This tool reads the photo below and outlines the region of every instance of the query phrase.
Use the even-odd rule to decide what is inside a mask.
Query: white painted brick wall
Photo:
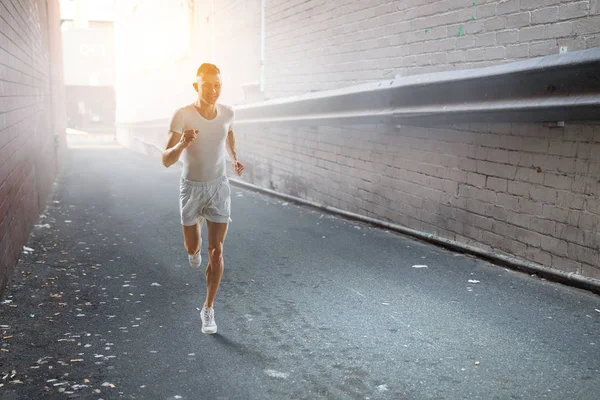
[[[600,130],[594,125],[569,125],[563,129],[549,129],[536,124],[466,124],[457,126],[437,128],[362,126],[279,129],[238,127],[240,151],[248,166],[246,179],[255,184],[364,215],[386,220],[500,253],[513,255],[562,270],[600,278],[600,182]]]
[[[558,53],[560,46],[568,46],[570,50],[579,50],[598,46],[600,34],[600,17],[597,0],[573,1],[563,0],[451,1],[361,1],[339,0],[335,1],[271,0],[267,2],[266,96],[270,98],[285,96],[352,85],[361,82],[383,79],[396,75],[410,75],[420,73],[479,67]]]

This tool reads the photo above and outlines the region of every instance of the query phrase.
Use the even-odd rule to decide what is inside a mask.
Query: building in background
[[[68,128],[91,132],[98,132],[114,133],[114,128],[116,103],[115,88],[114,13],[114,0],[61,0],[61,27],[63,40],[64,72],[66,91],[66,104],[68,123]]]
[[[197,68],[204,62],[214,62],[220,67],[224,82],[221,101],[228,104],[238,104],[248,101],[247,92],[256,94],[260,79],[261,29],[261,0],[223,3],[213,0],[124,0],[116,3],[115,21],[117,64],[116,76],[117,98],[117,122],[121,128],[143,121],[147,123],[168,118],[176,108],[193,101],[196,96],[192,86]]]
[[[207,29],[209,22],[198,20],[197,7],[194,1],[182,0],[173,1],[151,0],[124,0],[116,3],[115,29],[116,41],[116,58],[117,134],[123,142],[127,142],[129,136],[134,134],[130,129],[136,129],[141,122],[148,137],[152,137],[152,141],[159,142],[166,137],[164,122],[178,107],[194,101],[195,93],[192,85],[196,71],[200,62],[210,57]]]

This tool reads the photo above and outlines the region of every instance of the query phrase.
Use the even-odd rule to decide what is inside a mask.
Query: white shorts
[[[182,177],[180,185],[180,206],[181,224],[185,226],[191,226],[196,224],[202,218],[215,223],[226,223],[231,222],[230,216],[231,210],[231,190],[227,176],[223,176],[214,180],[206,182],[197,182],[188,180]]]

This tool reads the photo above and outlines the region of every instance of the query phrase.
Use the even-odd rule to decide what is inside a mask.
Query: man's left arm
[[[230,126],[227,136],[226,145],[227,150],[232,160],[232,164],[235,171],[240,177],[244,168],[243,164],[237,159],[237,155],[235,143],[235,137],[232,126]]]

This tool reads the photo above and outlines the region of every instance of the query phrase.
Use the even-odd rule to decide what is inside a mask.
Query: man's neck
[[[216,117],[216,104],[211,104],[198,100],[194,103],[195,106],[198,110],[201,116],[207,119],[212,119]]]

